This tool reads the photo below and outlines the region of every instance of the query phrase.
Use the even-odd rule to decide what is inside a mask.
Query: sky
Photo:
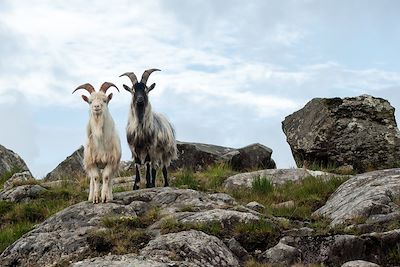
[[[158,68],[163,71],[151,74],[149,82],[158,84],[149,95],[153,110],[165,114],[176,128],[177,140],[207,143],[239,148],[252,143],[261,143],[273,149],[273,158],[279,168],[293,167],[295,164],[281,127],[284,118],[301,108],[314,97],[348,97],[368,94],[387,99],[396,109],[397,122],[400,115],[400,28],[400,1],[373,0],[369,1],[341,0],[287,0],[281,1],[259,0],[242,1],[232,0],[149,0],[145,1],[65,0],[34,0],[24,1],[0,0],[0,143],[20,155],[37,178],[42,178],[81,145],[85,143],[85,130],[88,119],[88,105],[79,97],[82,92],[71,94],[78,85],[89,82],[98,89],[104,81],[114,82],[121,90],[110,89],[114,96],[109,106],[120,136],[123,151],[122,160],[129,160],[130,154],[125,136],[125,132],[131,95],[121,87],[123,83],[130,85],[128,77],[117,77],[124,72],[133,71],[140,77],[143,71],[150,68]]]

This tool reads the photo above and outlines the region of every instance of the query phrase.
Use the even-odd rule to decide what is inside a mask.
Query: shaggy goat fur
[[[144,72],[141,82],[138,83],[136,77],[132,72],[123,74],[129,77],[133,84],[133,88],[123,85],[127,91],[131,92],[133,96],[128,118],[127,131],[127,140],[136,164],[136,177],[133,189],[137,189],[140,181],[140,166],[145,163],[146,169],[146,187],[155,187],[156,168],[162,167],[164,176],[164,186],[168,186],[167,169],[173,159],[177,158],[177,150],[174,130],[171,124],[163,115],[152,112],[152,108],[148,98],[148,93],[154,88],[155,84],[153,84],[148,88],[146,84],[148,76],[156,69],[152,69]],[[143,104],[139,100],[143,95]],[[139,106],[144,105],[141,112]],[[140,112],[143,113],[141,118]],[[152,171],[150,172],[151,167]]]
[[[115,127],[114,122],[108,109],[108,104],[112,97],[112,94],[106,96],[106,92],[109,87],[113,86],[118,89],[116,86],[110,83],[104,83],[99,92],[95,92],[92,86],[88,84],[80,86],[76,89],[87,89],[91,94],[89,98],[83,95],[82,97],[90,106],[90,118],[87,127],[87,141],[84,150],[84,168],[90,178],[89,196],[88,200],[96,203],[100,203],[100,169],[103,169],[102,174],[103,183],[101,193],[101,197],[102,203],[113,200],[112,191],[112,176],[118,171],[121,155],[121,147],[119,138]]]

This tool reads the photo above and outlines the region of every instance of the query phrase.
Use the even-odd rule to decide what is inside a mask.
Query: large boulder
[[[390,168],[399,165],[400,151],[400,134],[394,116],[394,109],[387,100],[366,95],[342,99],[340,98],[316,98],[307,103],[304,108],[286,117],[282,123],[282,127],[292,151],[295,160],[298,167],[311,167],[315,165],[332,165],[337,167],[351,165],[357,172],[364,172],[370,170]]]
[[[229,162],[233,170],[238,171],[250,171],[256,169],[276,169],[276,164],[271,158],[273,150],[261,144],[256,143],[239,149],[235,152]]]
[[[351,223],[356,220],[360,221],[375,221],[383,216],[388,218],[393,217],[394,219],[398,218],[398,214],[400,211],[400,207],[396,200],[400,199],[400,169],[390,169],[386,170],[381,170],[357,175],[343,183],[330,197],[324,206],[314,212],[313,216],[323,216],[332,219],[331,226],[344,223]],[[389,216],[393,214],[397,216]]]
[[[70,180],[79,180],[79,178],[86,176],[83,166],[83,159],[84,147],[82,146],[77,150],[75,151],[63,161],[53,170],[49,173],[48,173],[44,179],[46,181]]]
[[[22,158],[17,154],[11,150],[8,149],[1,145],[0,146],[0,177],[9,172],[14,171],[22,172],[23,171],[29,171],[29,170],[26,164]]]
[[[225,147],[208,144],[181,142],[178,141],[177,144],[178,154],[178,158],[171,163],[171,170],[184,169],[189,169],[195,171],[199,171],[203,170],[208,166],[216,163],[222,160],[222,156],[236,149]]]
[[[208,144],[181,142],[177,142],[178,154],[178,158],[171,163],[171,170],[186,169],[194,171],[201,171],[211,165],[219,163],[225,163],[230,165],[235,171],[248,171],[258,169],[269,169],[276,168],[276,164],[271,157],[272,153],[272,149],[257,143],[238,149]]]

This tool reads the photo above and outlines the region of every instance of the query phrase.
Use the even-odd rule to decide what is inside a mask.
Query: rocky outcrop
[[[290,266],[295,263],[297,263],[301,261],[301,254],[299,250],[298,249],[279,242],[277,245],[271,248],[264,252],[261,256],[261,260],[266,263],[273,264],[279,264],[285,266]]]
[[[299,181],[309,176],[322,177],[328,179],[332,177],[338,175],[319,171],[314,171],[303,169],[266,169],[268,170],[263,170],[238,174],[230,177],[225,180],[224,185],[225,189],[234,189],[244,187],[251,188],[253,182],[255,178],[262,178],[264,177],[268,179],[275,185],[279,185],[283,184],[287,182],[294,182]]]
[[[304,108],[286,117],[282,123],[282,127],[292,151],[295,160],[298,167],[304,166],[310,168],[314,165],[332,165],[337,167],[351,165],[357,172],[364,172],[368,170],[391,168],[399,165],[400,151],[400,134],[394,116],[394,109],[386,100],[366,95],[348,98],[334,98],[328,99],[316,98],[307,103]]]
[[[188,263],[184,264],[173,261],[164,260],[164,262],[159,262],[155,260],[149,259],[145,257],[132,254],[126,255],[111,255],[100,257],[91,258],[86,260],[77,262],[72,264],[71,267],[156,267],[185,266],[195,266]]]
[[[276,168],[276,164],[271,157],[272,153],[272,149],[260,144],[254,144],[241,148],[237,149],[207,144],[195,143],[179,142],[177,143],[178,153],[178,158],[171,163],[171,170],[188,169],[195,171],[199,171],[203,170],[209,166],[214,164],[221,163],[229,164],[235,171],[247,171],[257,169],[263,169]]]
[[[194,209],[198,211],[201,216],[195,216],[191,212],[186,218],[191,221],[220,221],[230,217],[245,221],[258,218],[252,214],[235,212],[234,208],[237,204],[228,195],[220,193],[216,194],[209,194],[188,189],[160,188],[154,188],[114,194],[114,202],[95,205],[88,202],[84,202],[71,206],[49,218],[6,249],[0,256],[1,266],[52,266],[60,262],[76,262],[96,256],[88,242],[89,234],[102,228],[101,221],[105,216],[125,216],[132,217],[141,216],[149,210],[155,207],[159,208],[161,217],[185,213],[180,210],[189,205]],[[146,258],[134,258],[132,262],[165,262],[160,260],[161,256],[165,255],[167,261],[178,261],[180,266],[204,266],[199,264],[205,262],[217,262],[226,266],[237,266],[237,260],[223,242],[217,238],[200,232],[188,231],[189,232],[164,235],[158,237],[152,235],[156,241],[151,242],[139,253]],[[84,261],[75,266],[87,266],[91,261],[99,263],[99,258],[91,260]],[[157,230],[157,226],[150,226],[148,230],[152,233]],[[181,258],[171,258],[174,251]],[[217,213],[226,214],[220,217]],[[210,246],[214,249],[210,252]]]
[[[26,202],[36,198],[43,192],[47,190],[46,189],[39,185],[23,185],[12,188],[0,192],[0,200],[8,201],[13,202]]]
[[[17,154],[11,150],[8,149],[1,145],[0,146],[0,177],[9,172],[14,171],[18,171],[20,172],[25,171],[29,171],[29,170],[26,164],[22,158]]]
[[[279,243],[289,246],[290,248],[284,247],[286,251],[295,251],[291,248],[296,248],[301,253],[301,263],[306,264],[318,263],[327,266],[338,266],[350,261],[363,260],[373,262],[385,266],[393,266],[398,263],[396,254],[390,254],[398,252],[398,247],[400,243],[400,229],[382,233],[371,233],[359,236],[349,235],[311,236],[287,236],[281,239]],[[261,255],[266,256],[267,252]]]
[[[5,191],[10,189],[16,185],[23,183],[25,183],[34,182],[35,180],[30,172],[31,171],[25,171],[23,172],[19,172],[12,175],[10,179],[9,179],[4,183],[3,190],[5,190]]]
[[[206,266],[239,266],[239,262],[233,254],[222,241],[215,237],[211,236],[199,231],[191,230],[177,233],[173,233],[160,236],[150,242],[140,253],[141,255],[158,259],[161,261],[166,258],[169,260],[174,259],[179,261],[188,262],[192,264],[191,266],[199,266],[197,267]]]
[[[353,177],[342,184],[331,196],[323,207],[314,212],[313,216],[323,216],[332,220],[331,226],[344,223],[354,223],[354,221],[363,221],[380,222],[385,218],[390,219],[400,212],[399,202],[395,200],[400,198],[400,169],[388,169],[361,174]]]
[[[79,180],[79,178],[86,176],[83,166],[83,157],[84,147],[82,146],[77,150],[75,151],[63,161],[53,170],[49,173],[48,173],[44,179],[46,181],[69,180]]]

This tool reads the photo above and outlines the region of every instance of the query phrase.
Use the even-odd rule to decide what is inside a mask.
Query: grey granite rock
[[[41,193],[47,190],[46,189],[39,185],[23,185],[13,188],[3,191],[0,192],[0,200],[8,201],[13,202],[25,202],[29,201],[38,197],[40,193]]]
[[[29,171],[29,170],[26,164],[22,158],[16,153],[12,151],[1,145],[0,146],[0,177],[4,175],[6,173],[15,170],[17,170],[21,172],[25,171]]]
[[[344,98],[316,98],[307,103],[304,108],[286,117],[282,123],[282,127],[292,151],[297,166],[309,168],[315,165],[351,166],[358,172],[364,172],[368,170],[391,168],[399,166],[400,150],[400,132],[397,126],[394,114],[394,109],[387,100],[366,95],[356,97]]]
[[[324,206],[313,213],[314,216],[324,216],[332,220],[331,225],[346,223],[352,223],[351,221],[355,219],[371,220],[372,221],[379,216],[400,211],[400,207],[394,202],[396,198],[400,197],[400,169],[389,169],[360,174],[350,179],[345,182],[333,193]]]
[[[140,255],[151,257],[159,260],[167,258],[168,259],[173,259],[176,261],[180,261],[192,263],[196,266],[239,266],[239,262],[233,254],[222,241],[215,237],[211,236],[199,231],[191,230],[182,232],[163,235],[158,237],[150,242],[140,253]]]

